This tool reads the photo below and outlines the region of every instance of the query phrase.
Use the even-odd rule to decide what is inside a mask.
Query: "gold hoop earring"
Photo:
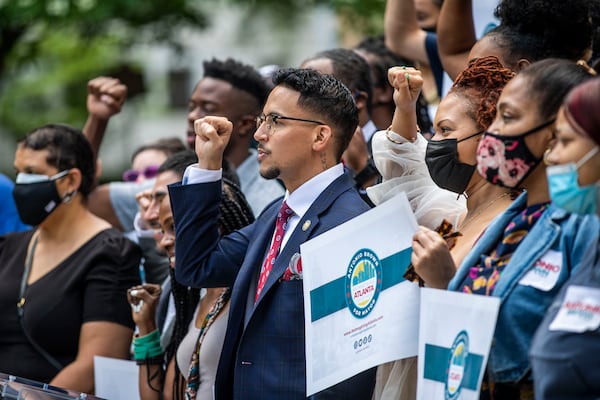
[[[551,148],[548,148],[544,151],[543,156],[543,161],[546,166],[550,166],[554,164],[548,160],[548,157],[551,151]]]

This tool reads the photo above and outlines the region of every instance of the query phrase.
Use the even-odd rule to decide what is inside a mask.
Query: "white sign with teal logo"
[[[417,228],[417,224],[407,199],[403,193],[379,206],[301,245],[305,312],[307,383],[307,395],[311,395],[379,364],[416,355],[418,345],[419,289],[416,284],[404,281],[403,275],[410,263],[412,237]]]
[[[418,371],[417,400],[441,399],[446,400],[477,400],[495,328],[500,303],[498,298],[467,294],[433,289],[421,288]]]

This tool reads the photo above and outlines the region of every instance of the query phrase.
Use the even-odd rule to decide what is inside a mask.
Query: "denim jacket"
[[[581,216],[569,213],[551,204],[543,213],[537,222],[521,242],[502,273],[492,295],[501,299],[500,308],[487,366],[489,377],[495,382],[517,382],[528,375],[530,368],[528,354],[532,338],[546,311],[561,287],[578,266],[585,251],[598,236],[600,226],[595,216]],[[478,264],[481,254],[489,254],[503,237],[503,231],[511,220],[526,207],[526,193],[522,193],[507,210],[494,219],[466,257],[449,285],[449,290],[459,291],[470,268]]]
[[[569,327],[560,326],[550,329],[561,309],[564,309],[564,303],[579,301],[588,306],[596,305],[600,300],[600,242],[596,241],[590,247],[577,271],[563,287],[548,310],[534,337],[530,352],[536,398],[548,400],[587,400],[598,399],[600,394],[600,327],[597,320],[589,315],[597,314],[597,311],[578,314],[583,316],[579,318],[570,318],[563,322]],[[585,290],[585,301],[568,295],[569,289]]]

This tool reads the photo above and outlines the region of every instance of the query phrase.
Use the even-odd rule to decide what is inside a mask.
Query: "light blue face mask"
[[[550,166],[546,167],[546,171],[549,187],[549,192],[551,200],[555,205],[572,213],[584,215],[587,214],[596,214],[598,207],[598,198],[600,194],[600,182],[582,187],[578,185],[578,174],[577,170],[600,150],[598,145],[591,150],[580,160],[576,163],[570,163],[562,165]]]

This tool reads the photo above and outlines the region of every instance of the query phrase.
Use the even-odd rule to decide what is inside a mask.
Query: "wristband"
[[[157,329],[152,332],[144,336],[134,338],[133,342],[134,352],[134,358],[137,360],[142,360],[154,358],[163,355],[163,350],[160,344],[160,335]]]

